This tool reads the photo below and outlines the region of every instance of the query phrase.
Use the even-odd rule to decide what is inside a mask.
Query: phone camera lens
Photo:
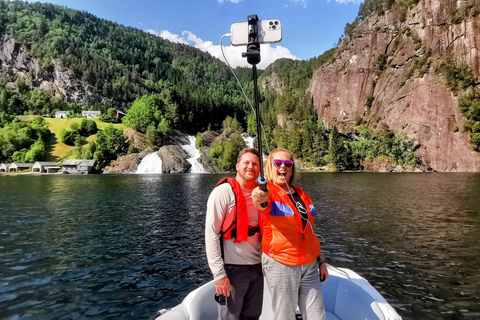
[[[276,29],[276,25],[273,25],[272,28],[274,31]]]
[[[279,23],[278,21],[275,21],[275,22],[276,27]]]
[[[273,22],[271,21],[270,20],[269,25],[273,25]]]

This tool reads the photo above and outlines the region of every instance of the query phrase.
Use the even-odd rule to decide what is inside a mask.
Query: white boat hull
[[[365,319],[396,320],[401,318],[395,310],[380,294],[368,281],[350,269],[338,268],[328,265],[329,277],[327,282],[322,283],[322,290],[327,317],[327,320],[352,320]],[[189,293],[181,304],[169,310],[161,309],[155,319],[160,320],[214,320],[218,318],[217,309],[217,304],[214,300],[215,289],[214,282],[212,281]],[[265,320],[269,320],[273,319],[270,302],[271,300],[270,293],[265,285],[263,307],[262,314],[260,319]]]

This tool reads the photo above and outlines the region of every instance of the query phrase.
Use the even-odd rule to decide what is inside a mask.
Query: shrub
[[[197,149],[201,150],[202,153],[204,151],[203,140],[201,133],[198,133],[196,137],[196,142],[195,144]]]
[[[474,133],[472,136],[472,143],[475,150],[480,151],[480,133]]]
[[[89,136],[97,133],[98,132],[98,128],[96,122],[93,120],[83,119],[80,125],[80,134],[83,136]]]

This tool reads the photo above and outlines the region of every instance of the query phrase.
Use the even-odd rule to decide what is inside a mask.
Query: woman
[[[267,158],[265,166],[265,174],[268,191],[263,193],[258,187],[252,191],[253,202],[262,215],[263,236],[262,241],[262,267],[265,278],[272,297],[272,306],[274,314],[274,319],[295,319],[295,311],[298,304],[304,319],[325,319],[325,313],[320,279],[327,281],[328,273],[321,251],[320,243],[313,230],[313,225],[315,218],[315,212],[312,200],[300,187],[291,185],[295,174],[295,166],[292,154],[286,149],[279,148],[272,151]],[[268,202],[267,208],[261,207],[264,202]]]

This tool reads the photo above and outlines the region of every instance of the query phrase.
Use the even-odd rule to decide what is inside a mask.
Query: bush
[[[447,82],[447,86],[455,92],[458,92],[467,88],[475,85],[475,77],[469,69],[468,65],[456,61],[450,57],[446,57],[444,65],[444,70],[443,72]]]
[[[472,136],[472,143],[474,147],[475,150],[480,151],[480,133],[474,133]]]
[[[75,144],[76,140],[80,138],[81,136],[78,131],[64,131],[64,128],[60,134],[63,143],[70,146],[75,146]],[[63,137],[62,135],[63,133]]]
[[[47,153],[45,149],[45,145],[42,140],[37,140],[30,148],[25,154],[24,162],[34,162],[38,161],[43,160],[46,158]]]
[[[87,137],[91,135],[95,134],[98,132],[98,128],[96,122],[93,120],[83,119],[80,125],[80,134],[83,136]]]
[[[195,145],[197,149],[198,149],[202,152],[204,151],[203,140],[201,133],[198,133],[196,137],[196,141]]]

